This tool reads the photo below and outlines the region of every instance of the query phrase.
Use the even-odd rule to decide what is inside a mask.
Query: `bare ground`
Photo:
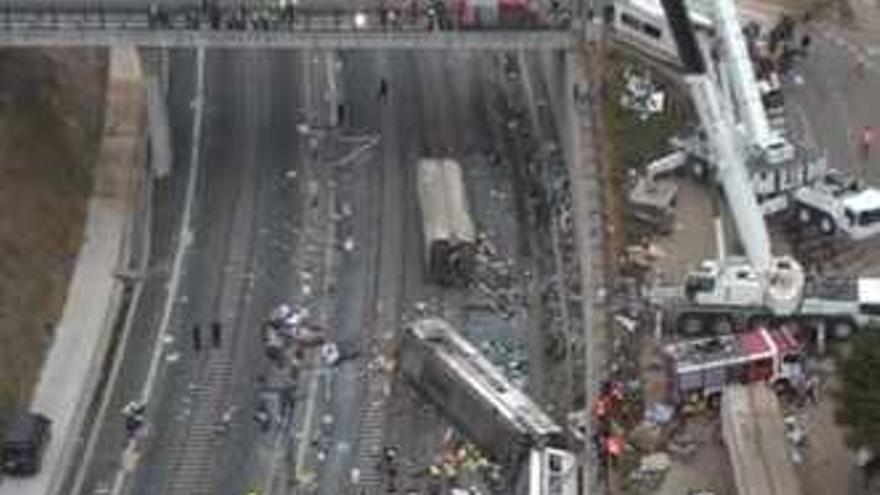
[[[92,186],[92,171],[101,133],[106,65],[104,50],[61,49],[45,50],[0,50],[0,208],[0,363],[0,423],[10,409],[26,404],[36,381],[55,323],[60,317],[74,263],[81,244],[88,197]]]

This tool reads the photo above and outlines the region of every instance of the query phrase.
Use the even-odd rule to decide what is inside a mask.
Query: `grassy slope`
[[[623,199],[628,191],[627,174],[630,169],[640,170],[652,160],[659,157],[669,149],[668,142],[669,137],[682,130],[685,125],[691,125],[696,118],[686,92],[656,72],[652,73],[653,80],[659,82],[666,95],[666,105],[663,113],[650,117],[645,121],[640,121],[636,113],[621,107],[619,102],[625,87],[623,72],[626,66],[645,67],[628,54],[612,49],[607,56],[602,110],[608,142],[608,157],[612,186]],[[620,200],[619,204],[621,209],[620,216],[626,218],[626,201]]]
[[[39,373],[45,349],[62,309],[68,283],[81,242],[87,202],[92,182],[92,166],[100,134],[105,62],[102,53],[77,50],[2,50],[0,54],[0,211],[0,363],[0,417],[11,408],[26,404]]]

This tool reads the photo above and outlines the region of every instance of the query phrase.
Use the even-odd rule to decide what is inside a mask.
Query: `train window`
[[[642,27],[643,31],[650,36],[656,39],[660,39],[662,35],[662,31],[658,28],[650,24],[645,23]]]
[[[558,472],[562,470],[562,460],[559,455],[552,454],[548,454],[548,465],[550,470],[554,472]]]
[[[629,26],[634,29],[639,29],[641,23],[635,18],[626,13],[621,13],[621,21],[625,24]]]

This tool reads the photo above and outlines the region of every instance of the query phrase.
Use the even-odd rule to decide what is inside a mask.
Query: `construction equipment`
[[[689,88],[713,157],[714,175],[720,183],[746,256],[728,256],[704,261],[686,278],[682,299],[670,305],[678,330],[694,336],[708,329],[714,333],[728,333],[739,328],[756,326],[757,319],[764,320],[770,317],[797,317],[820,322],[854,325],[856,316],[867,317],[880,298],[877,286],[869,281],[854,281],[858,298],[829,298],[827,294],[805,292],[806,281],[802,265],[791,256],[773,256],[765,222],[748,177],[746,163],[736,134],[732,106],[721,99],[716,82],[708,72],[703,54],[697,42],[682,0],[662,0],[685,70],[685,81]],[[731,0],[715,0],[713,4],[718,12],[717,23],[730,25],[719,30],[728,47],[743,43]],[[761,102],[747,91],[749,76],[741,74],[728,80],[734,87],[743,86],[737,92],[744,95],[741,100],[750,102],[744,109],[748,126],[762,133],[761,115],[754,106]],[[733,72],[752,71],[747,62],[735,63]],[[821,284],[811,284],[810,288],[821,288]]]
[[[455,160],[449,159],[425,158],[418,161],[417,170],[417,190],[422,219],[425,263],[427,278],[439,285],[446,286],[464,285],[469,281],[472,274],[477,240],[476,231],[470,212],[461,167]]]
[[[781,98],[772,96],[779,92],[779,83],[775,71],[766,71],[761,82],[756,78],[745,37],[739,24],[734,4],[728,1],[715,2],[714,14],[721,44],[719,63],[728,77],[721,77],[722,84],[728,78],[733,108],[744,123],[747,168],[760,204],[766,213],[774,213],[790,207],[797,208],[799,217],[805,222],[816,221],[823,233],[831,235],[839,229],[857,241],[880,232],[880,191],[862,186],[853,191],[828,191],[827,182],[836,181],[843,175],[840,171],[828,169],[826,160],[797,149],[779,129],[773,129],[768,118],[768,105]],[[769,105],[777,119],[785,120],[778,105]],[[789,26],[782,31],[792,31]]]
[[[720,105],[729,107],[740,125],[734,124],[730,133],[745,161],[747,176],[763,213],[767,215],[795,211],[802,222],[816,225],[822,233],[829,235],[840,232],[857,241],[880,233],[880,191],[862,186],[857,199],[828,193],[824,183],[829,175],[836,177],[842,175],[840,171],[830,169],[825,155],[788,139],[785,133],[786,123],[784,99],[778,75],[777,56],[769,53],[768,45],[778,46],[781,40],[791,36],[790,22],[781,22],[770,34],[768,43],[758,40],[759,29],[749,29],[748,39],[741,29],[734,5],[728,1],[713,5],[707,14],[688,12],[699,48],[712,55],[714,74],[721,92]],[[621,0],[615,3],[613,26],[618,39],[661,61],[677,63],[676,46],[667,21],[656,0]],[[697,177],[706,178],[709,167],[716,159],[715,148],[708,143],[706,131],[697,130],[669,140],[675,153],[685,152],[689,159],[675,161],[677,168],[690,164]]]
[[[880,190],[866,187],[859,181],[837,170],[832,170],[809,186],[797,189],[794,194],[798,221],[804,224],[816,224],[822,234],[831,235],[838,231],[844,233],[852,240],[862,240],[880,234]]]

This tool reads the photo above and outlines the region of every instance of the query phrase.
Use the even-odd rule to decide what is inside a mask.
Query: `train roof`
[[[435,355],[484,398],[509,421],[528,434],[537,437],[562,433],[562,428],[556,423],[522,391],[511,383],[478,349],[463,337],[446,321],[438,318],[425,318],[412,323],[408,327],[415,337],[433,350]]]
[[[471,216],[463,174],[460,164],[455,159],[443,158],[423,158],[418,161],[417,175],[418,179],[417,188],[424,220],[423,227],[428,238],[433,239],[447,239],[458,242],[474,242],[476,238],[476,229]]]

